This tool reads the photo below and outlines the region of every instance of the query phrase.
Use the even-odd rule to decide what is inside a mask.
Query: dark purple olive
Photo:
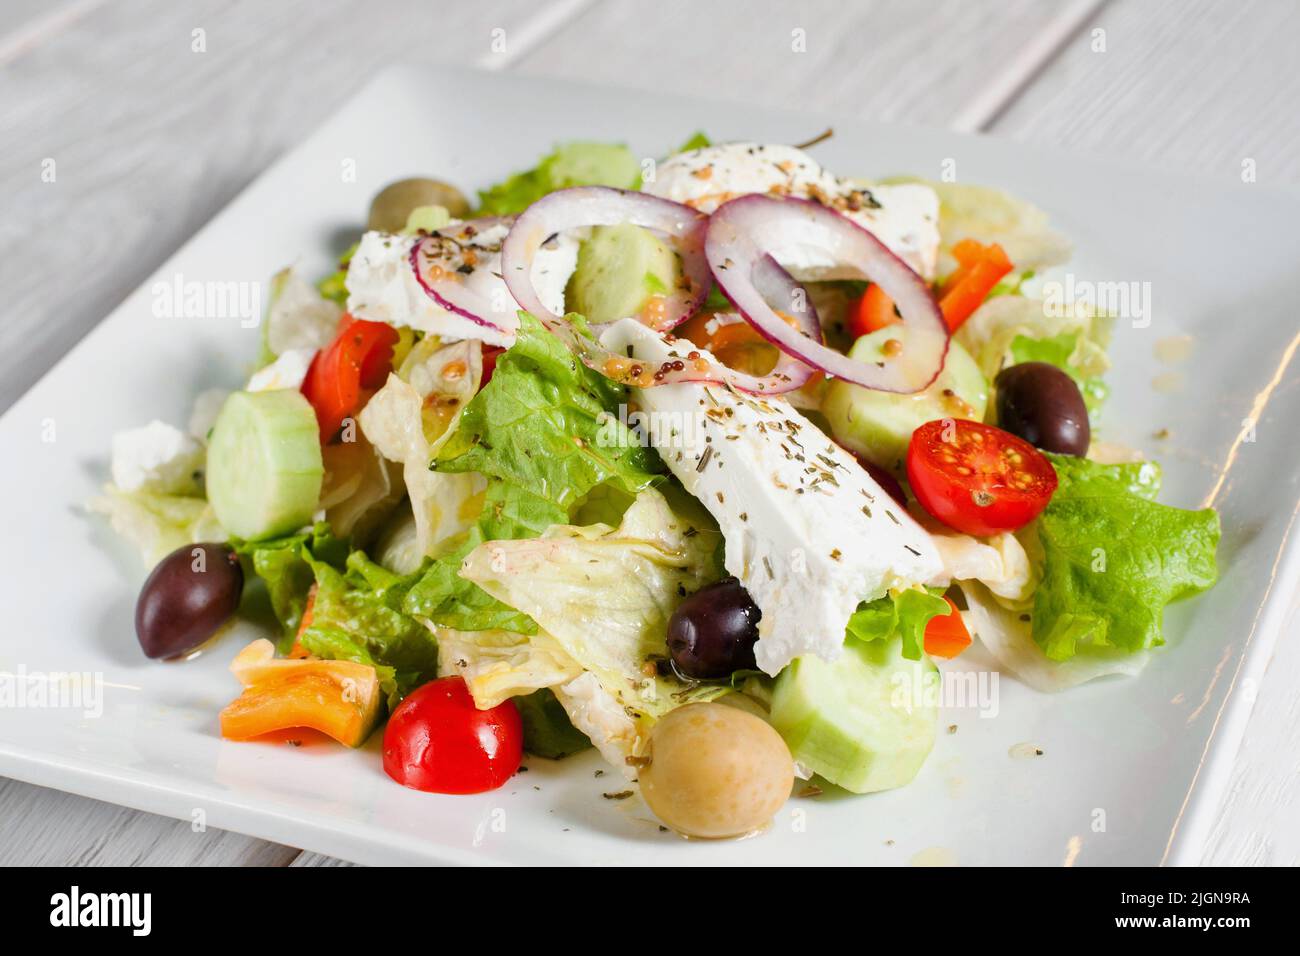
[[[138,598],[135,615],[136,633],[145,655],[151,658],[174,658],[189,652],[209,639],[238,609],[243,585],[243,573],[236,554],[226,544],[201,543],[180,547],[161,560],[145,582]]]
[[[1065,372],[1053,365],[1042,362],[1026,362],[1003,369],[995,379],[997,423],[1002,429],[1016,435],[1045,451],[1076,456],[1085,456],[1090,444],[1090,425],[1085,403],[1077,385]]]
[[[729,577],[701,589],[681,603],[670,619],[667,630],[667,644],[676,669],[685,677],[696,679],[716,679],[726,677],[738,670],[756,669],[754,646],[758,639],[757,626],[762,613],[736,578]]]

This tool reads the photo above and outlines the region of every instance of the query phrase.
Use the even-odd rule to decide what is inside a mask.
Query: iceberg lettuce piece
[[[616,528],[605,525],[551,527],[540,539],[487,542],[468,554],[460,574],[505,603],[527,614],[585,670],[594,673],[601,683],[634,717],[657,717],[689,699],[708,699],[711,689],[692,689],[676,678],[659,673],[668,658],[666,634],[669,617],[683,598],[713,580],[716,542],[675,516],[661,493],[650,489],[641,493]]]
[[[416,346],[403,364],[404,378],[392,373],[383,387],[373,396],[357,417],[363,434],[385,458],[402,466],[404,483],[411,503],[420,555],[437,556],[452,548],[457,537],[473,527],[487,480],[476,472],[450,473],[429,470],[430,461],[455,431],[461,414],[477,390],[482,374],[481,351],[478,342],[461,342],[441,347],[435,339],[426,339]]]
[[[144,491],[126,492],[112,485],[106,485],[103,493],[86,504],[91,512],[107,517],[114,531],[128,540],[138,549],[145,567],[151,568],[163,557],[180,547],[200,541],[220,541],[228,538],[208,503],[201,497],[161,494]]]

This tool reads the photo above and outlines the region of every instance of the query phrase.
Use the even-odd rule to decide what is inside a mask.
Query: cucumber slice
[[[207,496],[221,525],[232,535],[248,540],[264,539],[293,531],[309,523],[317,507],[323,478],[323,466],[316,415],[307,400],[296,390],[286,389],[257,392],[235,392],[227,399],[212,430],[208,451]]]
[[[831,382],[825,393],[822,408],[837,441],[881,467],[901,473],[912,432],[926,422],[947,417],[983,421],[990,388],[974,359],[957,341],[951,339],[944,367],[935,381],[926,390],[911,394],[898,394],[869,389],[838,380]],[[858,338],[850,350],[849,357],[862,362],[876,362],[882,360],[884,343],[898,335],[888,327]]]
[[[678,260],[670,247],[648,230],[629,223],[596,227],[580,247],[576,267],[566,290],[567,305],[571,310],[581,313],[592,323],[601,323],[638,315],[652,295],[666,293],[675,288],[679,274]]]
[[[858,794],[901,787],[913,779],[934,745],[938,715],[937,691],[933,683],[938,670],[928,660],[912,661],[901,656],[902,641],[896,638],[869,642],[847,639],[842,656],[832,664],[811,656],[798,659],[778,675],[773,693],[769,722],[783,737],[795,759],[834,784]]]

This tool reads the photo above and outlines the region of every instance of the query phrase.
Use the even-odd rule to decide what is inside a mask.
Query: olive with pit
[[[398,232],[404,228],[411,213],[417,208],[434,205],[444,207],[453,218],[466,218],[471,210],[465,197],[457,188],[439,180],[423,178],[411,178],[389,184],[374,197],[370,208],[367,229],[388,232]]]
[[[700,680],[725,678],[737,670],[756,669],[754,646],[758,639],[757,626],[762,614],[745,589],[735,577],[729,577],[703,588],[686,598],[671,616],[667,630],[667,642],[673,663],[680,674],[688,678]]]
[[[638,774],[642,795],[652,811],[664,824],[689,837],[718,838],[743,836],[765,826],[786,801],[793,785],[793,759],[782,737],[764,720],[744,710],[718,703],[693,703],[670,711],[651,728]]]
[[[1090,442],[1090,426],[1086,404],[1075,381],[1056,366],[1043,362],[1027,362],[1004,368],[994,380],[996,395],[995,406],[999,427],[1025,440],[1044,451],[1077,456],[1086,455]]]
[[[135,625],[138,639],[146,656],[152,658],[174,658],[188,653],[208,640],[237,611],[243,587],[243,573],[237,555],[224,543],[199,543],[181,547],[163,558],[150,574],[140,592],[135,611]]]

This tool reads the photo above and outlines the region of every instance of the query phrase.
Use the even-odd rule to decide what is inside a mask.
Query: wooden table
[[[974,131],[1191,170],[1221,181],[1239,181],[1244,161],[1253,161],[1259,183],[1300,186],[1300,69],[1296,65],[1300,7],[1285,0],[978,0],[778,3],[747,0],[443,0],[294,0],[271,2],[216,0],[7,0],[0,32],[0,282],[7,304],[0,330],[0,411],[7,407],[201,225],[375,71],[394,61],[443,62],[726,98]],[[0,779],[0,864],[337,865],[341,862],[228,832],[193,833],[189,824]],[[1219,864],[1296,864],[1300,859],[1300,645],[1284,640],[1257,695],[1253,714],[1204,862]],[[41,180],[46,158],[57,161],[56,183]],[[76,233],[76,262],[67,259],[67,240]]]

